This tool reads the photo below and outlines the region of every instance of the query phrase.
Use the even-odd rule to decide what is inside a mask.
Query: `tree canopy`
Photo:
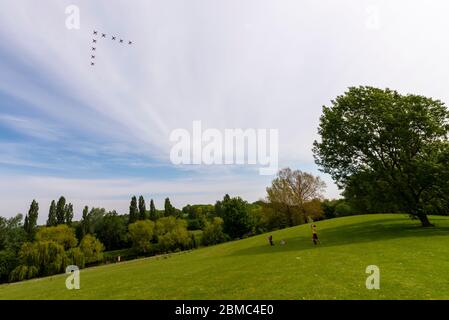
[[[313,150],[316,162],[324,172],[330,174],[340,187],[345,190],[347,197],[366,204],[389,203],[394,210],[406,212],[420,219],[423,226],[431,226],[426,214],[438,210],[447,210],[449,192],[449,146],[448,142],[449,114],[443,102],[418,95],[402,95],[393,90],[368,87],[352,87],[344,94],[332,101],[329,107],[324,106],[318,130],[322,141],[315,141]]]
[[[224,223],[223,228],[225,233],[229,235],[231,239],[240,238],[250,233],[252,229],[249,213],[247,207],[248,203],[239,197],[235,197],[231,198],[227,193],[221,201],[217,201],[215,207],[217,215],[223,219]]]
[[[267,187],[267,201],[269,206],[272,210],[271,215],[271,220],[274,220],[279,227],[293,226],[307,222],[309,217],[321,215],[321,207],[316,205],[311,201],[322,198],[322,193],[326,186],[320,178],[309,173],[298,170],[292,170],[289,168],[284,168],[278,172],[277,176],[272,181],[271,186]]]

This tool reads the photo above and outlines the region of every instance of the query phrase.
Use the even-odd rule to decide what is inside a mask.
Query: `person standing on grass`
[[[320,241],[318,238],[316,225],[314,224],[311,225],[312,233],[312,240],[314,244],[315,245],[316,245],[321,242]]]
[[[268,240],[271,246],[275,245],[274,244],[273,241],[273,238],[271,234],[268,238]]]

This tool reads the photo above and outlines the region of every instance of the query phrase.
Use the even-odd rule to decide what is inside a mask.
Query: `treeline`
[[[187,250],[203,246],[218,244],[226,241],[244,238],[253,235],[322,219],[354,214],[349,204],[344,200],[323,200],[322,193],[325,185],[319,178],[304,172],[287,168],[280,171],[267,190],[266,199],[250,203],[239,197],[233,197],[226,195],[214,205],[210,204],[187,205],[180,209],[174,207],[169,198],[164,199],[164,209],[157,209],[152,198],[147,206],[144,196],[132,196],[127,214],[120,214],[115,211],[107,211],[103,208],[90,208],[85,205],[80,221],[73,221],[73,205],[63,197],[51,202],[45,226],[38,226],[39,205],[34,199],[25,218],[20,214],[10,219],[0,218],[0,282],[16,281],[63,272],[68,265],[74,264],[81,268],[92,265],[121,260],[127,260],[137,257]]]

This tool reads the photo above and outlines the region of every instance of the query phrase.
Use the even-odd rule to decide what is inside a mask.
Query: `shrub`
[[[185,220],[181,219],[177,219],[171,216],[172,217],[165,217],[158,220],[157,219],[155,231],[159,250],[163,252],[167,252],[174,251],[177,249],[185,250],[183,249],[190,249],[192,246],[192,239],[187,230],[187,224]]]
[[[38,269],[34,266],[21,265],[17,267],[11,272],[9,279],[11,282],[16,281],[22,281],[28,279],[35,278],[38,274]]]
[[[135,249],[140,252],[147,253],[150,251],[152,245],[151,245],[154,235],[154,231],[155,225],[153,221],[149,220],[141,220],[136,222],[129,225],[128,228],[131,240]]]
[[[212,222],[208,222],[205,227],[203,231],[202,238],[202,243],[206,246],[221,243],[225,241],[226,241],[226,236],[223,231],[223,219],[219,218],[220,217],[215,217]]]
[[[103,255],[104,247],[102,243],[92,235],[88,234],[81,240],[79,248],[84,256],[85,258],[85,263],[88,264],[97,262],[102,260],[103,259]]]
[[[7,282],[9,277],[9,274],[18,266],[19,262],[17,255],[10,251],[9,251],[3,250],[5,251],[0,251],[0,283],[3,282]]]
[[[198,247],[201,242],[201,238],[202,232],[201,229],[199,233],[190,231],[189,233],[190,235],[191,240],[191,244],[190,247],[193,248],[198,248]]]

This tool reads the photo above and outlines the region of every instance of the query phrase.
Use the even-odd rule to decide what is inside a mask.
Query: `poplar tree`
[[[138,203],[139,211],[139,219],[141,220],[145,220],[147,219],[146,206],[145,201],[143,196],[141,195],[139,198],[139,205]]]
[[[136,222],[139,218],[139,213],[137,205],[137,200],[136,196],[133,196],[131,200],[130,206],[129,209],[129,224]]]
[[[58,201],[57,203],[56,210],[56,215],[57,225],[65,223],[66,215],[65,216],[66,208],[66,201],[65,197],[61,196]]]
[[[56,226],[57,224],[57,219],[56,215],[57,210],[55,200],[53,200],[50,205],[48,219],[46,224],[48,225],[46,226]]]
[[[33,200],[30,206],[28,213],[25,218],[24,226],[24,230],[25,230],[28,236],[29,240],[31,240],[34,238],[35,230],[37,226],[38,213],[39,207],[38,203],[34,200]]]
[[[151,199],[150,204],[150,218],[152,221],[156,221],[158,218],[157,210],[156,210],[153,199]]]

